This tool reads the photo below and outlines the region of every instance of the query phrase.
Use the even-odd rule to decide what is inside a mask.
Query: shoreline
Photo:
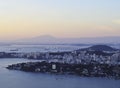
[[[112,78],[120,80],[120,65],[114,65],[102,64],[98,64],[92,63],[86,64],[80,63],[82,64],[72,64],[53,62],[49,62],[51,63],[44,61],[40,62],[32,62],[20,63],[16,64],[8,65],[6,68],[10,70],[18,70],[26,72],[30,72],[43,73],[58,74],[57,75],[61,74],[72,75],[77,75],[81,77],[101,77]]]

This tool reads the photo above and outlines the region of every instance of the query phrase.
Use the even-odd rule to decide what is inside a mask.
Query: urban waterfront
[[[92,77],[94,78],[88,77],[81,77],[70,75],[60,75],[50,74],[34,73],[27,72],[15,71],[7,70],[5,67],[10,64],[20,63],[25,62],[32,62],[32,61],[36,62],[35,60],[19,59],[12,59],[7,58],[3,59],[0,59],[0,87],[5,88],[120,88],[120,80],[117,80],[105,78],[96,78]]]
[[[119,12],[120,6],[120,0],[0,0],[0,88],[120,88],[120,10]]]
[[[25,72],[16,70],[9,70],[5,68],[9,65],[20,63],[31,62],[37,62],[42,60],[34,60],[22,58],[1,58],[0,61],[0,87],[5,88],[120,88],[120,80],[116,80],[114,79],[103,77],[105,78],[97,77],[81,77],[76,75],[58,74],[60,75],[43,73]],[[89,47],[87,46],[79,46],[61,45],[55,45],[57,46],[51,45],[44,45],[44,48],[43,45],[30,45],[26,46],[20,45],[14,45],[10,46],[1,46],[1,53],[2,51],[10,53],[15,52],[20,52],[27,53],[29,54],[31,52],[35,53],[38,52],[42,51],[47,52],[54,51],[52,52],[61,51],[61,52],[64,51],[66,49],[67,51],[71,51],[75,50],[80,49],[83,47]],[[18,51],[15,50],[19,49],[18,50]],[[38,50],[40,51],[35,51]],[[32,51],[28,51],[30,50]]]

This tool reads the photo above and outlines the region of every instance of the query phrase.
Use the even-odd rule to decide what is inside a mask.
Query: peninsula
[[[55,52],[39,53],[21,54],[11,54],[18,57],[20,57],[29,59],[33,59],[44,60],[44,61],[37,62],[33,62],[21,63],[10,65],[6,68],[12,70],[18,70],[30,72],[36,72],[49,73],[66,74],[75,74],[80,76],[97,77],[113,77],[119,79],[120,79],[120,51],[109,46],[105,45],[96,45],[91,47],[77,50],[69,52]]]

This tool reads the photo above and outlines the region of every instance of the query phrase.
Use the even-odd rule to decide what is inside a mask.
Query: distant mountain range
[[[21,40],[15,41],[18,43],[22,43],[37,44],[82,44],[80,43],[85,44],[90,44],[101,43],[99,44],[113,43],[118,44],[119,43],[120,45],[120,36],[106,37],[96,37],[82,38],[57,38],[49,35],[46,35],[42,36],[31,38]]]

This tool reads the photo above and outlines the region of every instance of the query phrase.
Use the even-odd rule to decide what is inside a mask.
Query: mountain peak
[[[38,38],[47,39],[57,39],[53,36],[49,35],[42,35],[34,38]]]

